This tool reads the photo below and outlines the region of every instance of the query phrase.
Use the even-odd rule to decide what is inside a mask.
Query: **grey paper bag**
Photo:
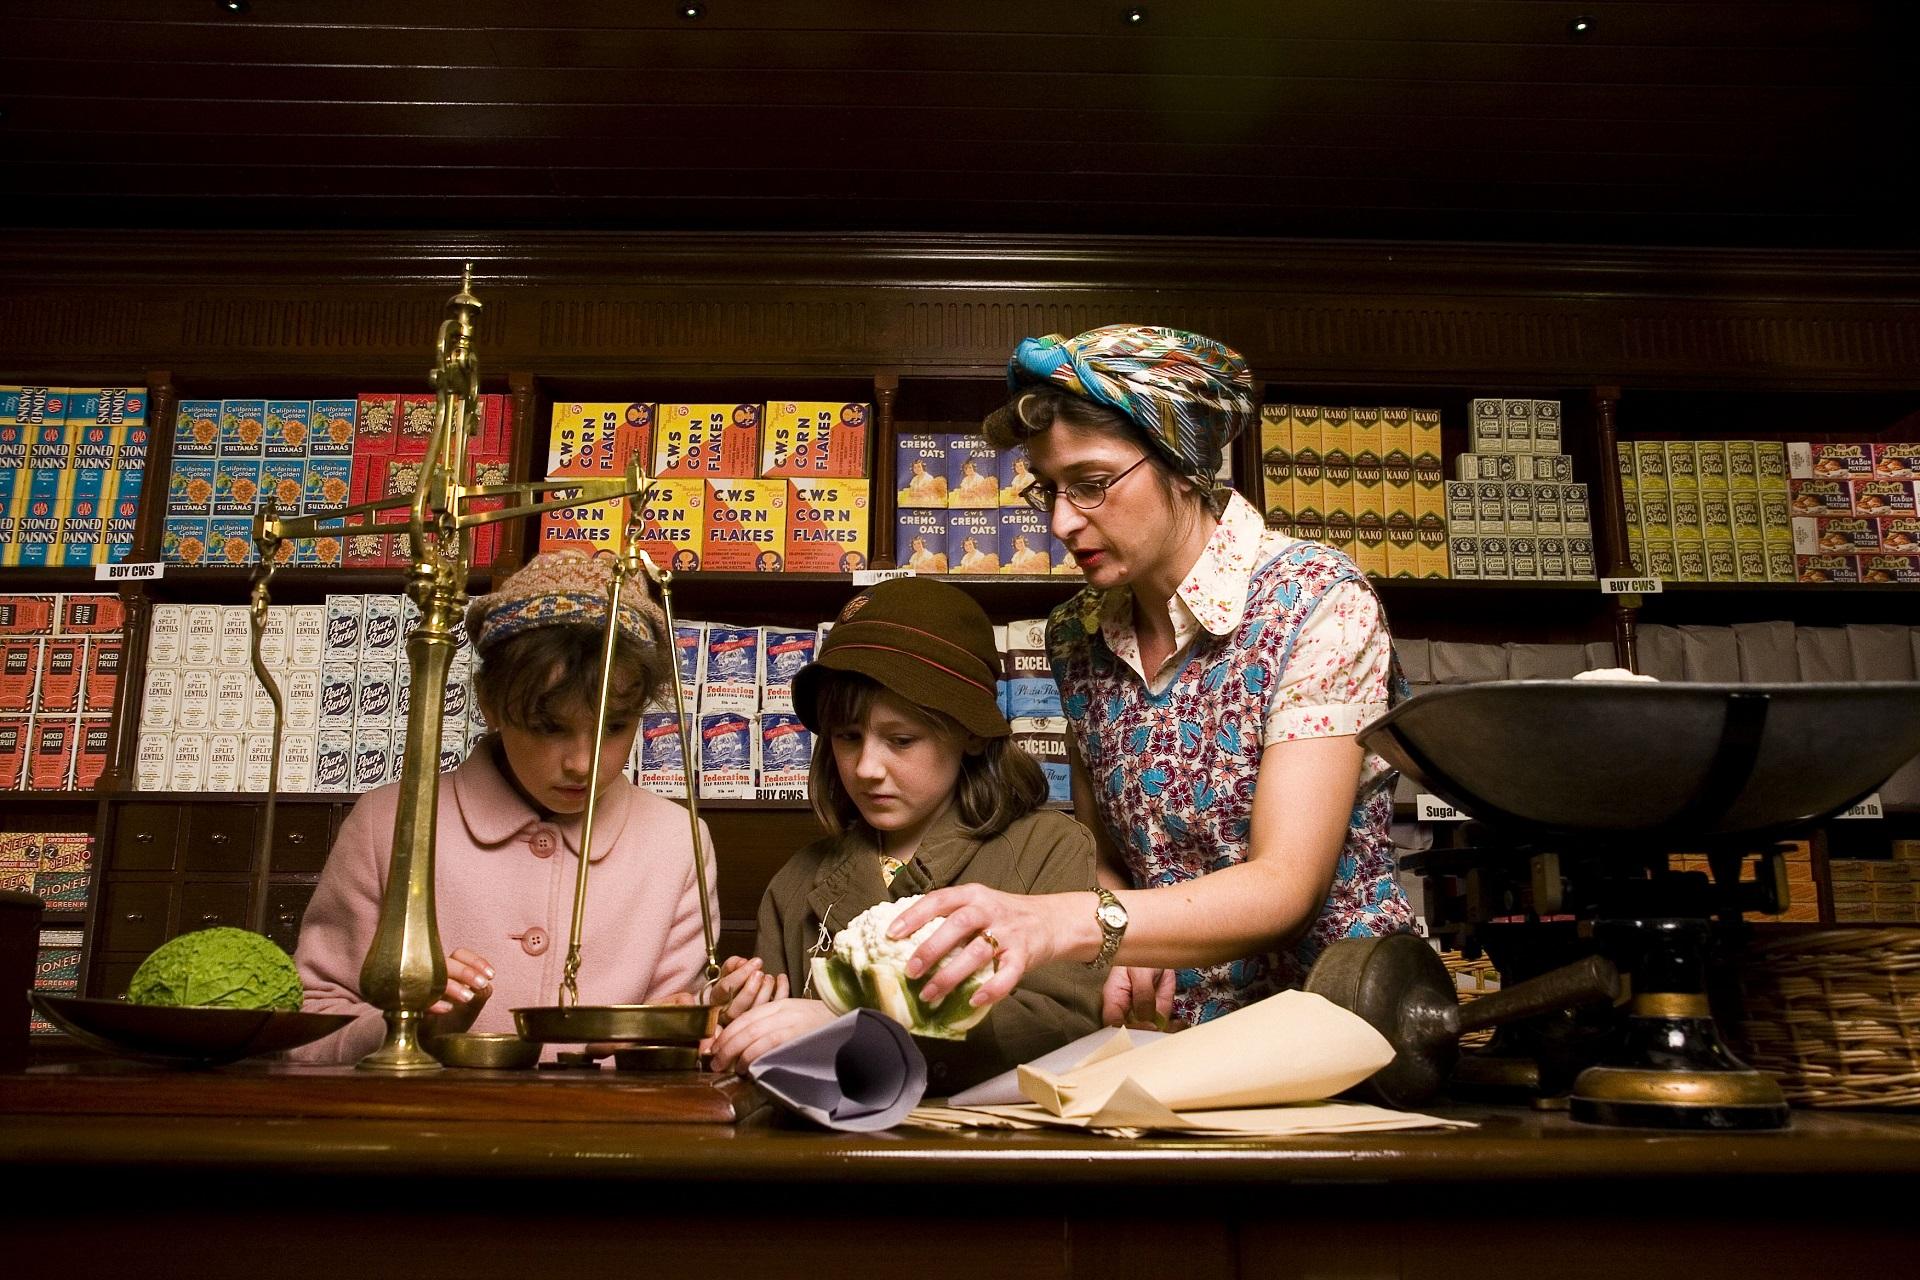
[[[828,1128],[850,1131],[872,1131],[893,1127],[919,1104],[927,1086],[926,1060],[903,1026],[872,1010],[859,1009],[773,1050],[747,1068],[747,1076],[774,1099],[803,1116]]]

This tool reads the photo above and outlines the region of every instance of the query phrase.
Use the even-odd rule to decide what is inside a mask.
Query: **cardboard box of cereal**
[[[784,568],[787,539],[789,482],[782,480],[727,479],[706,481],[704,548],[701,560],[704,571],[777,572]]]
[[[659,566],[679,572],[701,569],[706,527],[706,482],[694,478],[681,477],[655,480],[643,507],[640,546],[650,554]]]
[[[1012,575],[1046,575],[1051,573],[1054,561],[1053,542],[1047,515],[1028,508],[1007,508],[1002,511],[1003,559],[1000,572]]]
[[[866,568],[869,556],[868,533],[871,523],[868,496],[869,483],[863,479],[798,479],[789,481],[786,569],[797,572],[855,572]]]
[[[767,415],[761,432],[760,477],[765,478],[828,478],[857,479],[866,476],[867,439],[873,406],[865,403],[770,401],[766,407]]]
[[[897,508],[946,508],[948,503],[947,459],[949,443],[956,437],[932,433],[907,433],[899,436],[895,466]]]
[[[899,567],[923,574],[949,572],[948,535],[948,514],[945,508],[902,508],[896,511],[896,560]]]
[[[652,473],[661,476],[696,476],[712,479],[753,479],[757,468],[762,405],[756,404],[659,404],[656,411]]]
[[[950,509],[948,516],[949,561],[952,572],[958,574],[998,574],[1001,562],[1001,528],[1000,511],[996,510]]]
[[[970,435],[954,436],[949,442],[947,450],[948,507],[953,508],[985,509],[999,507],[998,460],[996,452],[982,437]]]

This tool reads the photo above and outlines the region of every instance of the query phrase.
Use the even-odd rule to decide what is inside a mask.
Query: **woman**
[[[995,953],[1001,966],[974,1001],[998,1000],[1032,967],[1063,960],[1117,966],[1107,978],[1102,1011],[1107,1022],[1202,1022],[1302,981],[1319,952],[1335,939],[1407,930],[1413,914],[1395,879],[1388,766],[1360,750],[1355,732],[1404,695],[1380,603],[1354,562],[1333,549],[1268,530],[1251,503],[1213,484],[1225,446],[1257,418],[1253,381],[1242,357],[1213,340],[1172,329],[1113,325],[1076,336],[1023,341],[1009,365],[1014,398],[985,424],[996,447],[1026,446],[1036,479],[1025,495],[1072,554],[1088,586],[1050,616],[1047,644],[1068,720],[1076,808],[1098,837],[1102,887],[1094,893],[1021,898],[970,884],[935,891],[895,923],[897,937],[942,914],[947,923],[914,954],[909,974],[930,973],[949,951],[960,956],[929,979],[922,997],[938,1000]]]

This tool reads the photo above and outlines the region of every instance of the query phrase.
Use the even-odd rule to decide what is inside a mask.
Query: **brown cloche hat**
[[[979,605],[961,589],[926,577],[887,580],[848,601],[813,662],[796,674],[792,685],[796,712],[811,731],[821,732],[816,713],[818,687],[824,671],[843,671],[866,676],[910,703],[947,714],[971,733],[984,737],[1006,737],[1011,729],[997,702],[1000,661],[991,623]]]

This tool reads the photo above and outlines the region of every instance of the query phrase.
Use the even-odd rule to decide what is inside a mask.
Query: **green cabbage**
[[[928,978],[909,979],[904,966],[915,950],[945,922],[938,916],[904,939],[888,939],[887,928],[917,897],[876,904],[835,935],[830,953],[812,958],[810,969],[812,993],[838,1015],[863,1007],[885,1014],[915,1035],[933,1039],[960,1040],[991,1011],[988,1007],[972,1007],[970,997],[994,974],[996,966],[990,961],[934,1006],[926,1003],[919,994]]]
[[[130,1002],[144,1005],[296,1010],[302,1007],[303,991],[299,973],[292,959],[270,939],[251,931],[229,927],[215,927],[179,936],[156,949],[140,966],[131,980],[128,994]]]

